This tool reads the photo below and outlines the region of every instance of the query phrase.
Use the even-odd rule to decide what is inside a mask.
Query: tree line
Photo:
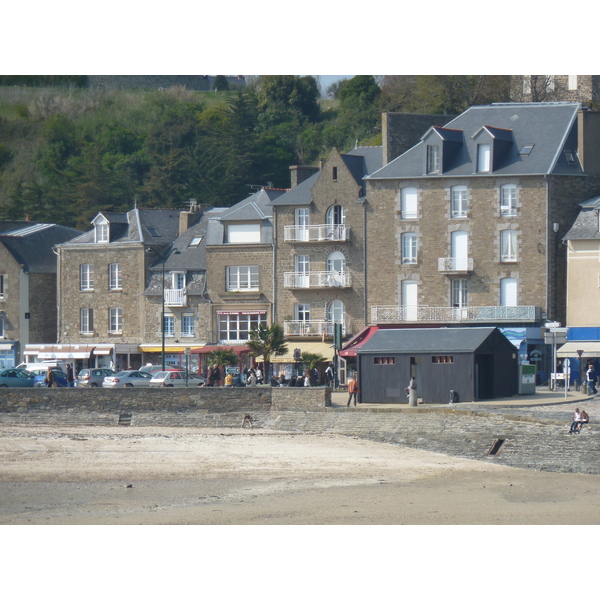
[[[314,164],[325,158],[333,147],[346,152],[358,142],[365,145],[381,144],[380,124],[382,111],[457,115],[471,105],[511,99],[510,76],[355,76],[321,91],[316,77],[279,75],[253,78],[250,84],[238,91],[195,92],[180,88],[150,91],[88,90],[80,77],[30,76],[17,87],[2,75],[0,81],[0,123],[0,218],[59,223],[85,230],[98,211],[125,211],[137,207],[181,208],[193,199],[202,204],[228,206],[248,196],[252,186],[289,187],[289,165]]]

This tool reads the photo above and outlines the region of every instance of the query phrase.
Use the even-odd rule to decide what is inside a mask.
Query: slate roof
[[[579,204],[582,208],[574,223],[567,233],[562,240],[573,240],[596,239],[600,239],[599,215],[600,207],[600,196],[595,197]]]
[[[33,223],[29,221],[1,221],[0,226],[0,241],[12,255],[17,263],[25,266],[26,272],[33,273],[57,273],[57,256],[53,251],[53,247],[78,236],[81,232],[75,229],[54,224],[47,224]]]
[[[229,208],[222,208],[217,211],[211,211],[211,217],[208,224],[206,244],[211,245],[220,245],[224,243],[225,222],[250,222],[262,221],[262,238],[261,243],[272,243],[272,207],[276,200],[285,194],[287,190],[263,188]]]
[[[177,209],[139,209],[135,208],[125,213],[101,212],[94,219],[101,215],[110,223],[110,243],[125,243],[134,242],[160,246],[169,244],[177,237],[179,230],[179,217],[181,210]],[[71,241],[72,244],[95,244],[95,233],[93,229]]]
[[[484,177],[504,175],[561,174],[578,175],[584,173],[576,156],[577,146],[577,113],[581,108],[580,103],[557,102],[553,103],[502,103],[472,107],[451,121],[443,128],[434,127],[428,130],[419,143],[368,177],[373,180],[430,177]],[[439,174],[425,174],[426,137],[433,129],[445,140],[453,142],[451,161],[444,160],[444,171]],[[476,173],[477,141],[474,137],[483,133],[502,143],[505,150],[493,171]],[[572,150],[576,161],[571,165],[564,154],[564,150]],[[532,143],[534,147],[529,154],[520,154],[520,149]]]
[[[415,354],[424,353],[475,352],[497,328],[491,327],[468,327],[466,328],[435,328],[413,329],[382,329],[377,331],[356,351],[360,354],[367,353],[384,353],[397,354],[410,353]]]
[[[382,164],[383,151],[382,146],[370,146],[366,147],[357,147],[346,153],[340,155],[342,159],[357,183],[363,187],[363,196],[364,194],[364,177],[380,168]],[[320,174],[320,171],[315,173],[308,178],[285,193],[272,203],[276,206],[306,206],[311,204],[312,200],[312,190]]]

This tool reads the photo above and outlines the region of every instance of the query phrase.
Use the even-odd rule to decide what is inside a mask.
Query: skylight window
[[[161,237],[160,233],[158,231],[155,227],[147,227],[147,231],[149,232],[152,237]]]
[[[199,245],[203,238],[203,236],[198,236],[200,237],[195,237],[190,241],[189,246],[190,247],[196,247]]]
[[[522,155],[529,155],[531,152],[534,146],[534,144],[526,144],[520,149],[519,154]]]
[[[575,162],[575,157],[573,152],[569,150],[565,150],[565,156],[568,164],[574,164]]]

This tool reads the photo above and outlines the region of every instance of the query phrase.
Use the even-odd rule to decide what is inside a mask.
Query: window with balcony
[[[333,324],[338,323],[344,323],[345,317],[345,307],[343,302],[339,300],[335,300],[328,304],[327,311],[327,318],[328,322]]]
[[[91,334],[94,332],[94,328],[93,309],[89,308],[82,308],[80,311],[80,334]]]
[[[110,263],[109,266],[109,290],[122,290],[122,269],[120,263]]]
[[[409,280],[403,280],[401,286],[401,296],[402,320],[411,321],[417,320],[418,312],[418,285],[417,281]]]
[[[513,184],[507,184],[500,187],[500,212],[502,216],[515,216],[517,212],[517,187]]]
[[[109,308],[109,325],[108,332],[112,334],[118,334],[122,333],[123,329],[123,319],[122,308]]]
[[[467,218],[467,186],[455,186],[451,188],[451,218]]]
[[[418,219],[417,198],[417,188],[403,188],[401,191],[401,219]]]
[[[460,278],[458,279],[453,279],[451,283],[451,301],[452,307],[457,308],[463,308],[468,306],[468,280]]]
[[[402,264],[413,264],[417,263],[417,233],[408,232],[402,234],[401,238],[402,242]]]
[[[310,255],[294,255],[294,278],[293,287],[310,287]]]
[[[171,288],[174,290],[185,290],[185,272],[171,272]]]
[[[500,306],[518,306],[517,287],[517,280],[514,278],[502,278],[500,281]]]
[[[226,274],[226,291],[231,292],[254,291],[259,291],[259,273],[258,266],[228,266]]]
[[[336,225],[341,225],[345,224],[345,215],[343,206],[335,204],[329,207],[326,214],[326,221],[327,225],[335,226]]]
[[[467,271],[469,262],[468,257],[468,233],[465,231],[453,231],[451,234],[451,249],[452,269],[458,271]]]
[[[219,341],[232,343],[243,342],[250,339],[250,331],[256,328],[260,324],[267,326],[267,315],[266,311],[253,311],[241,312],[224,311],[217,313],[219,330]]]
[[[81,264],[80,267],[80,291],[90,291],[94,289],[94,269],[92,264]]]
[[[194,314],[190,313],[183,313],[181,321],[181,335],[184,337],[193,337],[195,334],[195,327],[194,323],[195,321]]]
[[[294,305],[294,320],[302,322],[310,321],[310,304],[302,303],[298,303]]]
[[[175,318],[173,314],[164,314],[163,323],[163,332],[166,337],[174,337],[175,333]]]
[[[501,257],[500,258],[501,262],[517,262],[517,232],[514,230],[503,230],[500,234]]]

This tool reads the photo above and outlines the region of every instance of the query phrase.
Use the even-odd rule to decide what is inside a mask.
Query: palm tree
[[[313,370],[327,361],[324,356],[320,354],[306,353],[302,353],[301,357],[302,363],[305,364],[308,371],[311,375],[311,383],[312,381],[312,374]]]
[[[216,364],[221,368],[228,366],[237,364],[238,358],[235,352],[232,350],[219,349],[221,350],[215,350],[209,353],[207,356],[208,361],[210,365]]]
[[[269,376],[270,370],[270,361],[272,356],[280,356],[289,351],[284,338],[283,328],[279,325],[274,323],[270,327],[260,324],[254,329],[250,330],[250,340],[248,340],[247,345],[251,350],[252,356],[258,356],[262,355],[264,364],[264,377],[266,381]]]

